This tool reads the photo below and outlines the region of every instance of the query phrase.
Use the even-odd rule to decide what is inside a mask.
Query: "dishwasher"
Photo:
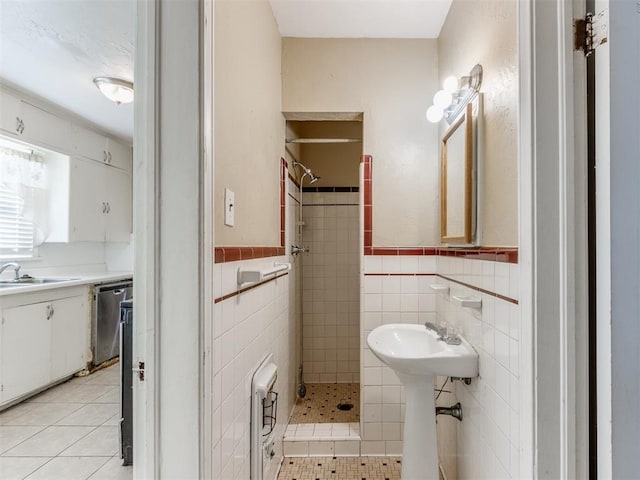
[[[91,339],[93,362],[96,366],[119,355],[120,343],[120,302],[127,300],[132,298],[132,279],[112,283],[96,285],[94,288]]]

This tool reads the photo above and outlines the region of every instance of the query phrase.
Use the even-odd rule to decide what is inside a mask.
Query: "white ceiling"
[[[134,0],[0,0],[0,79],[61,106],[83,117],[114,134],[130,140],[133,135],[133,105],[117,105],[103,97],[92,81],[96,76],[111,76],[133,81],[134,35]],[[270,0],[281,36],[337,38],[437,38],[450,6],[452,0]]]
[[[114,134],[131,139],[133,132],[133,104],[118,105],[106,99],[93,84],[93,77],[108,76],[133,81],[134,31],[134,0],[32,0],[26,1],[0,0],[0,78],[22,89],[42,97],[87,119]]]
[[[287,37],[356,38],[437,38],[447,15],[452,0],[270,0],[281,35]]]

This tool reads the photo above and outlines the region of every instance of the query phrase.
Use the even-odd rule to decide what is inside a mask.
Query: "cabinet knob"
[[[112,157],[111,152],[108,152],[108,163],[111,164],[112,162]]]
[[[106,205],[106,209],[107,207],[106,213],[110,213],[110,205],[107,201]]]
[[[106,163],[108,159],[108,156],[106,151],[103,151],[103,162],[105,162]]]
[[[103,214],[106,213],[106,203],[104,202],[102,202],[102,212]]]

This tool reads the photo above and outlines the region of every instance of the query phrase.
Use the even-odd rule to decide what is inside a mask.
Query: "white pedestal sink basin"
[[[461,345],[450,345],[439,339],[437,334],[421,325],[409,324],[388,324],[376,328],[367,336],[367,343],[372,352],[384,363],[395,371],[405,388],[406,398],[402,470],[402,480],[439,480],[436,432],[436,419],[434,397],[434,381],[436,375],[469,378],[478,376],[478,355],[470,344],[462,338]]]

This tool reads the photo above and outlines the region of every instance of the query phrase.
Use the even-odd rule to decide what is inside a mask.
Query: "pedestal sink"
[[[439,480],[436,432],[436,420],[434,396],[434,381],[436,375],[469,378],[478,376],[478,355],[470,344],[462,338],[459,345],[451,345],[440,339],[438,335],[422,325],[408,324],[388,324],[376,328],[367,336],[367,343],[372,352],[384,363],[395,371],[405,388],[406,398],[402,471],[402,480]]]

